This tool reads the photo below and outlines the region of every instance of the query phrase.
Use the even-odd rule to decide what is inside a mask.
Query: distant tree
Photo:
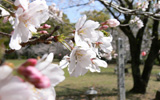
[[[97,11],[98,10],[88,11],[83,12],[80,14],[85,14],[88,18],[88,19],[100,22],[101,23],[105,21],[110,18],[109,12],[104,9],[105,10]]]

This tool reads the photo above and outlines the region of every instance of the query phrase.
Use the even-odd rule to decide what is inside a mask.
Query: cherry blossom
[[[67,55],[65,55],[62,59],[59,64],[59,67],[62,69],[66,68],[69,64],[70,60],[70,57]]]
[[[83,43],[83,46],[88,44],[85,42],[88,40],[90,40],[90,42],[95,42],[98,38],[98,33],[94,30],[98,28],[100,24],[97,22],[90,20],[88,20],[86,21],[87,18],[85,14],[84,16],[81,17],[78,21],[75,26],[76,30],[75,31],[75,35],[74,39],[77,46],[82,46]]]
[[[0,82],[0,100],[23,100],[21,99],[26,100],[30,100],[31,98],[32,92],[27,84],[28,83],[23,82],[19,77],[15,76],[12,75],[12,71],[13,71],[9,66],[5,65],[4,65],[0,67],[0,77],[1,75]]]
[[[144,51],[142,51],[141,54],[142,56],[146,56],[147,53]]]
[[[46,54],[41,58],[41,59],[37,61],[36,59],[29,59],[18,68],[18,70],[19,74],[23,76],[25,81],[28,81],[31,89],[34,91],[32,95],[32,99],[35,100],[55,100],[56,92],[55,94],[54,86],[61,82],[65,79],[63,70],[59,68],[60,67],[56,64],[52,64],[53,57],[53,53],[48,54],[50,55]]]
[[[130,23],[136,23],[136,25],[137,25],[139,29],[143,27],[144,26],[142,20],[140,18],[136,16],[133,20],[130,21]]]
[[[107,21],[102,23],[102,27],[104,28],[112,27],[116,27],[120,25],[120,22],[116,19],[111,19],[107,20]],[[107,26],[108,26],[109,27],[107,27]]]
[[[55,19],[55,21],[60,22],[62,23],[63,21],[62,22],[63,13],[60,9],[59,11],[59,8],[56,8],[56,4],[54,2],[53,4],[49,6],[49,14],[51,18]]]
[[[138,9],[142,9],[142,11],[146,11],[146,9],[147,9],[149,4],[147,0],[143,1],[142,0],[138,0],[138,2],[136,4]]]
[[[100,58],[93,58],[91,59],[92,63],[89,67],[86,67],[86,69],[88,69],[92,72],[100,72],[100,70],[99,66],[102,67],[107,68],[108,64],[104,61],[99,59]]]
[[[36,0],[30,3],[29,2],[28,0],[16,0],[14,4],[15,4],[16,7],[17,5],[17,9],[15,15],[16,16],[14,26],[13,25],[14,31],[11,38],[9,45],[11,49],[19,50],[21,47],[20,43],[23,42],[27,42],[32,36],[32,32],[36,32],[36,28],[40,27],[40,24],[44,23],[47,19],[48,21],[49,16],[48,11],[48,7],[45,0]]]
[[[98,49],[99,47],[102,51],[103,49],[103,52],[107,53],[111,53],[111,52],[113,49],[111,44],[112,40],[112,36],[111,35],[107,37],[105,37],[103,33],[100,31],[98,31],[99,35],[99,36],[98,40],[94,43],[94,47],[97,54],[98,54]],[[97,50],[96,51],[96,49],[97,49]]]
[[[88,72],[89,69],[92,72],[100,72],[99,66],[107,68],[105,67],[107,67],[107,63],[106,62],[101,60],[96,57],[96,53],[90,48],[86,48],[78,46],[76,46],[72,51],[70,55],[70,58],[68,68],[70,75],[76,77],[83,75]]]
[[[57,64],[52,64],[53,57],[53,53],[50,53],[48,56],[47,54],[43,56],[41,60],[36,61],[36,59],[30,59],[28,60],[18,68],[18,72],[25,77],[27,81],[31,82],[33,84],[38,88],[48,88],[48,87],[57,85],[58,83],[63,81],[65,79],[63,70],[61,70]]]

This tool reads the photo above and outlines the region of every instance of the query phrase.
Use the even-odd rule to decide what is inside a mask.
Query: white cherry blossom
[[[98,49],[99,47],[102,51],[103,49],[103,52],[107,53],[111,53],[113,49],[112,45],[111,44],[112,40],[112,36],[111,35],[107,37],[105,36],[104,35],[101,31],[99,31],[98,30],[99,36],[98,40],[94,43],[94,48],[97,54],[98,54]]]
[[[28,0],[16,0],[14,4],[19,8],[17,9],[15,14],[16,16],[14,26],[13,25],[14,31],[11,38],[9,45],[11,49],[19,50],[21,47],[20,43],[22,42],[26,42],[32,37],[32,33],[30,32],[36,32],[36,28],[40,27],[40,24],[44,23],[49,17],[48,11],[48,7],[45,0],[36,0],[30,3],[29,2]]]
[[[97,22],[90,20],[85,20],[87,19],[86,15],[85,15],[81,17],[78,21],[75,26],[76,30],[75,31],[75,37],[74,37],[76,45],[78,46],[82,46],[87,45],[86,41],[89,39],[91,42],[95,42],[98,38],[98,33],[96,33],[95,29],[96,29],[98,28],[100,24]]]
[[[146,0],[138,0],[138,3],[137,1],[136,5],[138,9],[142,9],[142,11],[146,11],[147,7],[148,9],[149,2]]]
[[[61,70],[57,64],[54,64],[52,63],[53,59],[53,53],[48,54],[50,55],[45,55],[41,58],[43,59],[40,59],[37,63],[35,67],[43,74],[49,78],[51,82],[51,85],[54,86],[61,82],[65,79],[63,70]]]
[[[100,58],[95,58],[91,59],[92,63],[89,67],[85,68],[88,69],[92,72],[100,72],[101,71],[99,67],[102,67],[107,68],[108,64],[104,61],[99,59]]]
[[[116,27],[120,25],[120,22],[116,19],[110,19],[105,22],[101,24],[108,25],[108,27]],[[106,27],[106,26],[105,25],[105,27]]]
[[[88,72],[89,69],[92,72],[100,72],[100,68],[98,67],[102,67],[106,68],[107,67],[107,63],[105,61],[101,60],[96,57],[96,53],[91,49],[93,48],[86,48],[78,46],[76,47],[72,50],[72,51],[70,55],[70,59],[68,67],[69,72],[71,76],[77,77],[83,75]]]
[[[20,100],[24,99],[22,100],[27,100],[31,99],[32,92],[29,87],[26,83],[21,81],[20,78],[17,77],[12,75],[12,70],[9,66],[5,65],[3,66],[1,66],[0,69],[0,77],[1,75],[0,82],[0,100]]]
[[[70,59],[71,58],[67,55],[63,57],[59,64],[59,67],[62,69],[66,68],[69,64]]]
[[[32,89],[33,94],[32,92],[32,98],[28,100],[57,100],[55,99],[56,95],[54,87],[47,88],[43,89],[38,89],[33,86],[34,85],[29,84],[31,89]]]
[[[139,17],[136,16],[133,20],[130,21],[130,23],[136,23],[136,24],[139,29],[143,27],[144,25],[142,21]]]

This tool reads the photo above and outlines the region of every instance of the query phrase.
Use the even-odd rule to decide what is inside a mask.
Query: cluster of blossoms
[[[48,54],[50,55],[44,55],[41,59],[37,61],[36,59],[28,59],[27,61],[17,68],[11,68],[10,66],[6,65],[2,65],[0,68],[0,76],[1,74],[0,83],[0,94],[1,100],[55,100],[55,93],[54,86],[61,82],[65,79],[63,70],[61,70],[57,64],[52,64],[53,57],[53,53]]]
[[[19,50],[21,47],[20,43],[25,42],[27,42],[32,36],[33,31],[35,34],[37,31],[36,27],[37,28],[39,28],[41,24],[47,21],[49,17],[48,8],[48,7],[45,0],[36,0],[32,2],[29,2],[29,0],[16,0],[14,3],[14,4],[17,8],[15,9],[17,9],[15,13],[15,21],[13,26],[14,30],[14,32],[13,33],[9,44],[10,48],[17,50]]]
[[[119,22],[116,20],[107,20],[107,21],[103,23],[101,27],[99,23],[91,20],[87,20],[87,18],[85,14],[84,16],[79,19],[75,26],[75,30],[74,37],[75,43],[74,47],[69,46],[72,50],[70,56],[65,56],[60,63],[60,67],[63,68],[67,67],[68,66],[69,75],[77,77],[85,74],[89,70],[92,72],[100,72],[100,68],[98,67],[102,67],[106,68],[107,67],[107,63],[104,61],[100,59],[100,55],[99,50],[101,50],[106,53],[109,54],[111,54],[112,49],[113,49],[111,44],[112,38],[113,37],[109,34],[106,36],[105,37],[106,33],[105,32],[100,30],[104,26],[111,27],[115,27],[119,25]]]
[[[147,7],[148,9],[149,2],[146,0],[138,0],[138,3],[137,1],[136,5],[138,9],[142,9],[142,11],[146,11]]]
[[[142,21],[139,17],[136,16],[133,20],[130,21],[131,24],[136,23],[136,24],[138,28],[139,29],[143,27],[144,25]]]
[[[62,20],[62,11],[56,8],[54,4],[48,7],[45,0],[35,0],[32,2],[31,2],[28,0],[15,0],[14,5],[15,10],[14,13],[7,11],[1,7],[0,6],[1,14],[4,18],[4,22],[6,22],[8,19],[13,26],[14,32],[13,30],[9,45],[11,49],[13,49],[17,50],[21,49],[21,45],[19,45],[23,42],[28,42],[30,38],[31,38],[33,33],[35,34],[36,33],[38,28],[41,28],[46,29],[51,27],[46,25],[42,27],[40,27],[41,24],[46,22],[49,18],[53,18],[56,20]],[[49,33],[47,31],[43,30],[39,32],[38,33],[40,33],[44,34]]]
[[[54,2],[50,7],[49,5],[49,9],[50,17],[53,17],[51,18],[55,19],[60,22],[62,22],[63,12],[57,8],[56,9],[56,4]]]

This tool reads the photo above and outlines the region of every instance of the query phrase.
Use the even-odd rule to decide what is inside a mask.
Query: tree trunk
[[[145,93],[146,91],[147,86],[151,70],[152,70],[153,62],[154,61],[155,57],[153,56],[157,51],[158,50],[153,50],[154,53],[152,54],[148,55],[152,57],[146,61],[145,64],[146,68],[145,66],[143,73],[143,75],[141,75],[139,65],[140,67],[140,56],[142,41],[143,36],[145,32],[145,28],[147,28],[148,17],[143,17],[143,21],[144,25],[141,29],[139,29],[136,35],[136,38],[133,34],[132,29],[128,26],[120,26],[120,28],[128,38],[129,39],[130,47],[131,59],[132,57],[131,62],[132,73],[133,81],[133,89],[132,87],[131,92],[138,93]],[[113,16],[115,18],[118,20],[123,24],[128,24],[132,17],[131,16],[131,15],[124,14],[124,16],[125,20],[123,21],[119,19],[119,16],[116,16],[116,15],[112,9],[111,10],[109,5],[105,3],[105,0],[99,0],[108,10]],[[125,1],[123,2],[120,0],[119,2],[122,7],[127,7],[127,9],[129,4],[129,7],[131,10],[133,7],[133,2],[131,2],[127,0]],[[151,32],[155,33],[155,29],[157,33],[158,32],[157,29],[159,28],[155,25],[153,25],[153,31]],[[146,11],[149,11],[151,7],[151,1],[149,1],[149,5]],[[153,23],[158,25],[160,23],[156,22]],[[123,4],[125,3],[124,2],[126,3],[124,4],[128,4],[127,6]],[[155,45],[158,47],[158,46],[156,43]],[[147,67],[148,65],[149,67],[148,69]],[[152,59],[153,57],[154,59]],[[151,59],[153,60],[150,60]],[[149,63],[151,64],[148,64]],[[148,76],[145,76],[146,75]]]
[[[139,69],[140,63],[140,48],[135,39],[135,41],[131,41],[130,39],[129,43],[130,41],[130,45],[131,57],[132,58],[131,61],[132,74],[133,78],[133,87],[130,91],[130,92],[137,93],[145,93],[146,92],[146,88],[142,88],[142,85],[143,87],[145,83],[143,81],[141,77],[140,68]]]
[[[152,32],[152,36],[154,36],[154,40],[153,38],[152,42],[149,54],[145,62],[144,69],[142,75],[142,79],[144,80],[145,84],[146,85],[142,87],[147,88],[148,82],[150,78],[151,72],[153,67],[154,61],[156,58],[159,52],[160,48],[160,40],[158,38],[158,33],[159,21],[156,21],[155,19],[153,26],[154,26]]]

